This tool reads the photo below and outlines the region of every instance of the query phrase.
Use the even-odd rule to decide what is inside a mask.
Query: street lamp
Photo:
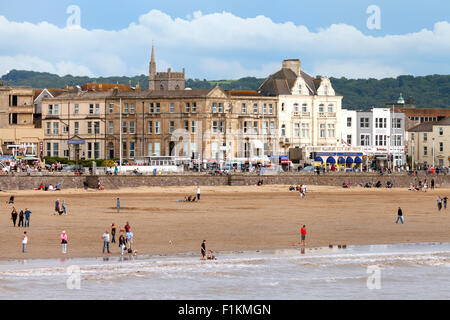
[[[434,143],[435,139],[433,136],[432,141],[432,166],[434,169],[435,165],[435,152]]]

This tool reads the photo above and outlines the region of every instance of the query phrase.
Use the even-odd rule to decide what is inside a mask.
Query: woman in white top
[[[22,242],[22,252],[25,253],[26,251],[26,246],[28,241],[27,232],[24,232],[24,234]]]

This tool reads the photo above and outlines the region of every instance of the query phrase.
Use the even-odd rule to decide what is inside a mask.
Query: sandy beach
[[[298,192],[288,191],[288,186],[245,186],[241,187],[201,187],[201,201],[197,203],[179,203],[184,196],[196,194],[196,187],[157,187],[99,191],[93,190],[65,190],[57,192],[31,191],[0,192],[1,208],[0,223],[2,227],[0,259],[58,258],[63,256],[59,242],[61,230],[66,230],[68,237],[68,252],[64,257],[102,257],[103,242],[101,236],[114,223],[122,228],[128,220],[135,237],[134,248],[141,254],[168,254],[194,251],[199,252],[202,239],[207,239],[207,249],[218,251],[292,248],[294,243],[299,243],[299,228],[304,224],[308,227],[307,246],[312,247],[342,244],[353,245],[428,242],[450,242],[450,209],[437,211],[436,196],[450,196],[450,189],[437,189],[426,192],[414,192],[403,189],[371,189],[355,188],[349,189],[321,186],[308,186],[307,199],[300,199]],[[32,212],[30,228],[13,228],[11,218],[11,205],[5,205],[11,194],[16,196],[15,208],[19,211],[28,207]],[[54,216],[54,203],[56,199],[65,200],[68,208],[68,216]],[[395,224],[398,205],[402,207],[405,218],[405,225]],[[21,240],[25,229],[29,237],[26,255],[21,252]],[[120,250],[117,244],[111,244],[112,255],[120,255]],[[116,212],[116,197],[121,199],[121,213]]]

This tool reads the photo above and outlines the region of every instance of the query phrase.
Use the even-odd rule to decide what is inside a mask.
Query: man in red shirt
[[[128,222],[128,220],[125,226],[124,225],[125,232],[129,232],[131,228],[131,227]]]
[[[305,244],[306,236],[306,227],[304,224],[303,227],[301,229],[301,244],[303,245],[307,245]]]

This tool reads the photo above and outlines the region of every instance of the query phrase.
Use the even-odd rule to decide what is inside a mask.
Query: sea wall
[[[88,183],[89,187],[95,187],[99,182],[107,189],[115,189],[145,186],[212,186],[216,185],[227,186],[255,185],[261,179],[264,184],[273,185],[298,185],[296,184],[317,185],[342,186],[342,182],[346,181],[352,186],[364,185],[368,181],[375,183],[380,180],[384,186],[387,181],[391,181],[395,187],[409,187],[410,183],[416,183],[420,180],[426,179],[429,181],[434,178],[437,187],[450,187],[450,175],[445,176],[443,175],[434,176],[420,175],[416,177],[412,177],[405,174],[397,174],[380,176],[375,174],[354,173],[348,174],[341,174],[337,173],[321,175],[292,173],[294,174],[290,174],[270,175],[262,176],[243,174],[238,174],[227,176],[215,176],[200,174],[194,174],[147,176],[78,176],[56,175],[28,176],[0,176],[0,190],[30,190],[36,188],[41,184],[47,185],[51,184],[56,185],[60,182],[63,189],[74,188],[84,188],[84,182]]]

